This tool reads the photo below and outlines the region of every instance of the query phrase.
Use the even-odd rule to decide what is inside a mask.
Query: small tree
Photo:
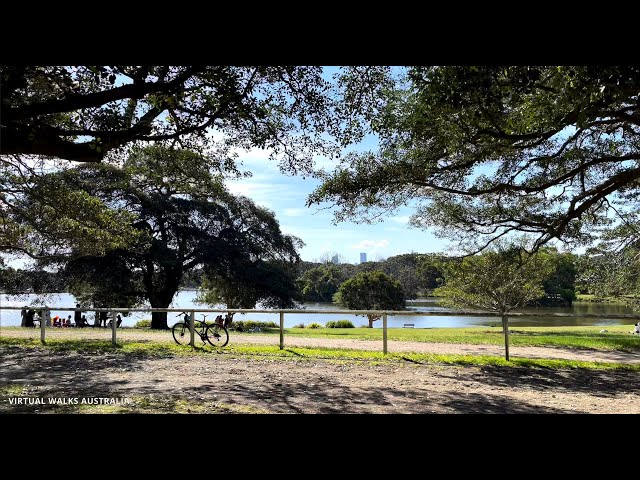
[[[487,309],[501,314],[505,343],[505,359],[509,361],[509,343],[508,314],[513,310],[544,296],[543,280],[553,272],[553,265],[548,255],[528,254],[521,246],[511,245],[500,245],[480,255],[470,256],[458,261],[450,261],[443,264],[445,275],[445,285],[435,290],[435,294],[444,297],[442,304],[456,308],[467,307]]]
[[[211,272],[205,273],[196,299],[197,303],[212,305],[224,303],[228,309],[254,309],[259,301],[265,308],[291,308],[295,307],[298,294],[294,278],[295,262],[273,261],[268,262],[260,261],[254,262],[242,261],[235,265],[227,264],[227,269],[222,273]],[[229,317],[232,322],[234,313],[229,312]]]
[[[393,279],[380,271],[372,271],[361,273],[341,284],[337,292],[334,296],[334,302],[353,310],[401,310],[405,308],[405,293],[399,281]],[[373,322],[379,319],[381,315],[369,314],[367,316],[369,323],[369,328],[373,328]]]
[[[330,302],[332,298],[345,278],[341,270],[338,266],[331,264],[325,264],[318,267],[306,271],[298,280],[298,285],[304,300],[323,302]]]

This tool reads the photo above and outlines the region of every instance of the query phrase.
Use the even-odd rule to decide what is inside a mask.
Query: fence
[[[378,315],[382,317],[383,340],[383,353],[388,354],[388,336],[387,315],[400,316],[492,316],[500,317],[501,313],[481,311],[416,312],[412,311],[349,310],[297,310],[293,309],[279,310],[237,309],[189,309],[188,312],[191,319],[195,319],[195,313],[279,313],[279,322],[280,350],[284,349],[284,314],[314,314],[333,315],[337,314]],[[49,317],[48,313],[52,310],[61,311],[104,312],[111,313],[112,321],[112,344],[117,346],[117,330],[116,313],[139,312],[174,312],[183,313],[184,309],[169,308],[165,309],[157,308],[87,308],[37,306],[33,307],[0,307],[0,310],[18,310],[29,309],[42,311],[40,326],[40,340],[45,345],[46,335],[46,323],[44,319]],[[509,313],[509,317],[572,317],[640,320],[640,315],[626,314],[569,313],[531,312],[533,313],[514,312]],[[190,346],[195,347],[195,321],[190,321]]]

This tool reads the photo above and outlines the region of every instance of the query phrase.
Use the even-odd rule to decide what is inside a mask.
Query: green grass
[[[580,302],[601,303],[606,303],[613,304],[624,305],[627,303],[623,300],[625,299],[633,300],[638,298],[636,295],[624,295],[621,297],[613,297],[611,296],[599,297],[593,294],[576,294],[576,300]]]
[[[396,352],[385,355],[381,352],[338,348],[317,348],[299,347],[280,350],[278,346],[254,345],[233,345],[220,350],[209,347],[192,349],[167,342],[124,342],[115,347],[108,342],[84,340],[52,340],[43,346],[34,339],[0,338],[0,347],[19,348],[42,348],[60,352],[69,351],[91,354],[107,353],[148,357],[211,355],[248,356],[256,359],[307,360],[351,361],[360,362],[389,363],[435,364],[478,366],[529,367],[556,369],[573,369],[573,368],[640,371],[640,364],[627,364],[566,360],[514,358],[509,363],[501,357],[478,355],[447,355],[423,353]]]
[[[614,326],[558,327],[511,327],[512,334],[510,340],[512,345],[521,346],[544,346],[632,352],[640,351],[640,336],[628,334],[633,329],[633,325],[618,325]],[[501,327],[477,327],[473,328],[444,328],[422,329],[389,328],[388,339],[398,341],[410,341],[446,343],[490,344],[501,345],[505,342]],[[382,329],[357,328],[312,330],[296,328],[285,329],[285,336],[336,338],[343,338],[382,341]],[[277,329],[267,329],[264,333],[277,333]],[[598,333],[605,328],[609,333]]]

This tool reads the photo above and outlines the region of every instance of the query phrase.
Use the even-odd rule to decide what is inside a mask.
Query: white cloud
[[[308,209],[302,208],[284,208],[283,211],[284,216],[291,217],[297,217],[304,216],[313,212]]]
[[[383,248],[389,245],[389,241],[385,239],[377,241],[371,240],[364,240],[356,244],[351,245],[350,248],[355,249],[372,249]]]
[[[388,220],[396,223],[403,224],[407,224],[409,221],[410,217],[408,215],[406,216],[396,216],[388,218]]]

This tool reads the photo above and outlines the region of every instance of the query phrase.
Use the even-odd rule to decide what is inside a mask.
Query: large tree
[[[136,150],[120,169],[110,165],[86,165],[50,175],[61,177],[69,190],[83,190],[112,208],[125,211],[132,216],[132,224],[140,234],[135,244],[128,248],[113,249],[100,257],[85,256],[66,262],[66,272],[81,292],[87,292],[87,285],[94,285],[98,294],[111,288],[125,288],[129,297],[139,296],[155,308],[167,308],[182,283],[185,273],[197,267],[203,267],[210,272],[220,272],[229,277],[243,274],[233,267],[271,261],[294,262],[298,260],[297,248],[301,243],[297,238],[283,235],[273,214],[244,197],[235,197],[226,191],[219,179],[210,173],[208,162],[197,153],[187,150],[151,146]],[[167,313],[152,313],[152,328],[167,328]]]
[[[132,231],[123,227],[131,222],[109,216],[111,211],[81,191],[69,191],[57,185],[38,189],[38,198],[33,195],[44,173],[74,167],[71,162],[106,163],[118,165],[127,157],[129,148],[144,143],[164,142],[205,153],[211,166],[222,173],[239,175],[238,154],[244,149],[261,148],[287,172],[310,172],[315,155],[334,156],[342,146],[360,139],[366,132],[366,120],[373,117],[386,84],[387,67],[350,67],[337,71],[333,79],[320,67],[298,66],[199,66],[0,66],[0,252],[22,253],[37,258],[67,254],[69,250],[101,254],[100,247],[124,248],[133,243]],[[31,198],[32,210],[21,210],[25,197]]]
[[[408,71],[407,80],[389,96],[387,107],[375,123],[381,141],[379,151],[351,155],[309,198],[310,203],[329,201],[341,207],[336,220],[381,218],[381,213],[408,204],[417,206],[411,222],[418,227],[435,227],[440,235],[462,241],[478,251],[494,240],[514,232],[534,235],[536,248],[556,238],[572,244],[590,243],[597,238],[599,228],[617,219],[622,222],[638,205],[640,182],[640,66],[482,66],[411,67]]]
[[[530,254],[518,244],[498,244],[481,254],[469,256],[453,261],[443,262],[442,267],[445,273],[445,285],[435,290],[435,294],[443,297],[441,304],[456,308],[472,307],[496,312],[501,315],[505,344],[505,358],[509,361],[509,340],[508,317],[510,312],[544,296],[543,282],[553,271],[554,267],[549,255],[539,254]]]
[[[341,284],[334,297],[335,302],[352,310],[403,310],[406,305],[406,296],[399,281],[393,279],[381,271],[370,271],[360,273]],[[373,328],[373,323],[382,316],[378,314],[367,314],[369,328]]]

